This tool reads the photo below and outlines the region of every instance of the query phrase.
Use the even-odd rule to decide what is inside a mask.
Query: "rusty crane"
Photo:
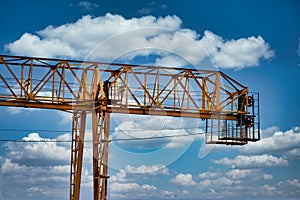
[[[78,200],[80,196],[80,188],[85,132],[86,118],[88,114],[92,114],[93,158],[93,182],[94,200],[107,200],[108,168],[108,151],[110,139],[109,133],[111,113],[119,113],[145,115],[156,115],[195,118],[202,118],[205,122],[205,133],[206,143],[211,143],[233,145],[243,145],[250,141],[258,141],[260,137],[259,116],[259,94],[249,94],[248,88],[223,73],[218,71],[163,67],[142,66],[127,64],[106,63],[72,60],[55,59],[0,55],[0,106],[7,106],[54,109],[73,113],[72,126],[71,160],[70,181],[70,200]]]

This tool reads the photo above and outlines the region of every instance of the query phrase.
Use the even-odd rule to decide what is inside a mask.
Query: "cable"
[[[14,131],[19,132],[24,132],[22,131],[27,132],[70,132],[70,130],[66,131],[68,130],[63,131],[65,130],[58,130],[42,129],[14,129],[10,128],[4,129],[6,128],[1,128],[0,131],[5,131],[10,132]]]
[[[110,139],[109,142],[122,141],[133,141],[144,140],[161,139],[166,138],[183,137],[187,137],[189,136],[202,135],[206,133],[193,133],[191,134],[182,134],[174,135],[158,136],[150,137],[132,138],[118,138]],[[0,139],[0,142],[8,142],[25,143],[66,143],[73,142],[70,140],[37,140],[39,141],[33,140],[20,140],[4,139]],[[84,142],[92,143],[94,141],[88,140]]]
[[[0,142],[9,142],[24,143],[57,143],[55,142],[60,143],[68,143],[73,141],[67,140],[38,140],[40,141],[32,140],[21,140],[5,139],[0,139]]]
[[[111,141],[123,141],[138,140],[144,140],[159,139],[167,138],[180,137],[192,136],[197,135],[201,135],[205,133],[193,133],[191,134],[185,134],[171,135],[161,136],[149,137],[133,138],[117,138],[109,140]]]
[[[16,132],[63,132],[68,133],[72,131],[68,130],[61,130],[43,129],[23,129],[5,128],[0,128],[0,132],[5,132],[3,131],[11,132],[15,131]],[[179,128],[172,128],[162,129],[156,128],[158,129],[147,129],[147,131],[161,131],[176,130],[180,130],[184,129],[187,130],[203,128],[205,127],[181,127]],[[110,131],[110,133],[119,132],[128,132],[145,131],[145,129],[116,129],[118,130]]]

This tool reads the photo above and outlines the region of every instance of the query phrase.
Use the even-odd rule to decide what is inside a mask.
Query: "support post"
[[[73,113],[72,132],[71,156],[71,162],[70,183],[70,200],[79,200],[80,194],[80,186],[82,170],[83,151],[84,145],[85,130],[86,120],[86,111],[80,111]]]
[[[216,105],[216,109],[219,113],[220,105],[220,72],[218,72],[216,73],[215,86],[215,93],[216,103],[215,101]]]
[[[94,189],[94,200],[107,200],[107,193],[108,177],[109,179],[108,172],[108,146],[109,140],[110,118],[110,113],[106,112],[101,107],[93,111],[92,115],[93,137],[93,173],[94,181],[93,179]]]

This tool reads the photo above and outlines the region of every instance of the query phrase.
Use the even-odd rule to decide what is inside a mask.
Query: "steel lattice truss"
[[[234,145],[243,145],[250,141],[256,141],[260,139],[258,94],[248,95],[248,88],[244,86],[220,71],[199,70],[193,69],[146,66],[82,61],[11,56],[0,56],[0,105],[37,108],[56,109],[73,113],[70,189],[70,199],[79,199],[82,160],[86,118],[86,114],[92,114],[93,136],[94,199],[106,199],[107,193],[108,165],[108,153],[110,113],[116,113],[170,116],[194,118],[200,118],[206,121],[206,142]]]

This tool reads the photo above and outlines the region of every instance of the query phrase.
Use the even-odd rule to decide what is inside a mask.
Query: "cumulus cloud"
[[[110,180],[112,183],[116,182],[121,183],[130,182],[134,182],[141,179],[146,180],[146,179],[151,180],[151,178],[156,177],[169,176],[170,174],[169,168],[166,167],[160,164],[155,164],[157,165],[149,165],[151,166],[146,165],[142,165],[135,167],[128,165],[123,169],[119,170],[115,175],[112,175]]]
[[[177,176],[172,179],[171,178],[171,182],[177,185],[182,186],[192,186],[196,185],[196,182],[193,180],[193,176],[190,174],[183,174],[181,173],[177,175]]]
[[[199,182],[200,187],[210,187],[214,185],[215,186],[229,186],[236,185],[240,183],[240,181],[233,180],[226,177],[220,177],[216,179],[207,179]]]
[[[269,50],[270,49],[269,45],[265,43],[264,39],[260,36],[256,37],[252,36],[247,38],[241,38],[236,40],[232,40],[226,41],[221,37],[211,32],[206,31],[203,38],[200,41],[209,54],[216,65],[221,67],[228,68],[240,67],[241,68],[251,66],[258,66],[260,58],[269,59],[274,56],[274,52]]]
[[[168,168],[161,164],[155,164],[157,165],[153,165],[149,166],[143,165],[136,167],[135,167],[128,165],[126,166],[125,171],[129,173],[146,174],[144,173],[151,174],[156,174],[165,175],[169,175],[169,173],[170,173]]]
[[[157,188],[155,186],[146,184],[142,185],[140,185],[136,183],[112,183],[110,187],[111,187],[112,192],[118,193],[129,192],[135,192],[142,193],[149,192],[157,190]],[[137,195],[138,197],[138,194]]]
[[[173,197],[173,192],[169,191],[159,190],[156,186],[148,184],[128,183],[119,183],[115,182],[110,185],[111,192],[110,197],[116,199],[161,199],[166,198]]]
[[[282,192],[278,190],[279,189],[274,186],[267,184],[266,184],[261,187],[262,189],[255,191],[251,192],[253,193],[253,196],[264,196],[273,197],[277,197],[282,195]]]
[[[1,191],[6,197],[11,198],[23,199],[42,198],[60,199],[63,197],[67,198],[68,190],[70,167],[70,146],[68,142],[67,144],[54,142],[57,140],[66,139],[70,139],[69,134],[64,134],[53,139],[47,138],[43,138],[37,133],[32,133],[22,139],[25,142],[15,143],[9,142],[5,144],[6,148],[6,154],[5,159],[1,159],[1,173],[3,178],[1,182]]]
[[[214,163],[227,166],[234,168],[252,168],[259,167],[257,168],[266,167],[285,166],[289,165],[288,164],[288,161],[282,158],[264,154],[265,155],[260,155],[248,156],[240,155],[232,159],[225,157],[221,159],[212,161],[214,162]]]
[[[158,17],[148,16],[127,19],[122,16],[107,13],[105,16],[93,17],[88,15],[83,17],[75,22],[61,25],[56,27],[51,25],[35,33],[25,33],[17,40],[10,43],[5,46],[6,50],[14,54],[33,56],[52,57],[68,57],[80,59],[96,59],[104,61],[112,61],[119,59],[127,62],[131,62],[138,56],[143,56],[156,55],[154,64],[173,65],[179,66],[186,65],[186,61],[196,66],[208,59],[215,65],[221,68],[240,68],[254,66],[258,66],[262,59],[268,60],[274,56],[269,44],[264,40],[262,36],[251,36],[243,38],[227,40],[209,30],[205,31],[202,37],[195,31],[187,28],[183,28],[183,22],[179,17],[175,16]],[[182,58],[173,63],[168,64],[175,56]],[[91,7],[90,3],[86,2],[81,2],[82,6],[87,7]],[[139,12],[149,12],[145,8]]]
[[[202,183],[210,183],[217,184],[210,181],[213,180],[220,183],[220,181],[216,181],[221,177],[224,178],[227,178],[223,180],[227,180],[233,181],[231,182],[237,181],[241,183],[240,181],[257,181],[261,179],[262,180],[270,180],[274,177],[270,174],[265,173],[260,169],[229,169],[231,170],[220,172],[213,172],[209,171],[198,174],[197,178],[198,177],[201,181],[205,181]],[[211,180],[209,181],[206,180]]]
[[[169,170],[158,163],[157,165],[153,165],[149,166],[143,165],[136,167],[130,166],[126,166],[125,169],[119,170],[115,175],[111,176],[110,181],[111,181],[110,188],[111,189],[110,194],[113,197],[119,199],[147,199],[151,198],[156,199],[173,196],[173,192],[162,190],[154,185],[146,183],[139,183],[147,180],[151,180],[151,177],[157,176],[161,177],[162,176],[169,176]]]
[[[10,178],[21,176],[19,175],[24,174],[23,176],[28,178],[33,177],[35,182],[44,183],[48,180],[50,182],[54,181],[56,182],[67,181],[67,176],[66,176],[69,172],[69,165],[59,165],[43,167],[30,166],[22,165],[19,163],[12,162],[12,160],[10,159],[6,159],[4,163],[2,164],[1,168],[1,172],[2,172],[4,176],[13,176]],[[28,181],[28,182],[32,182],[33,180],[28,180],[22,179],[23,184],[24,183]],[[48,175],[44,177],[43,175],[44,173],[48,174]],[[53,174],[50,177],[49,174]]]
[[[1,189],[3,194],[8,198],[13,198],[31,199],[34,197],[41,197],[55,199],[60,199],[63,197],[67,197],[68,193],[68,184],[69,178],[68,178],[70,166],[68,165],[60,165],[43,167],[31,166],[27,166],[12,162],[10,159],[6,159],[4,163],[2,163],[1,172],[3,176]]]
[[[298,179],[288,180],[290,179],[283,181],[281,181],[277,184],[280,186],[290,186],[300,189],[300,181]]]
[[[204,199],[221,199],[236,198],[238,199],[248,197],[270,197],[282,194],[280,188],[277,183],[271,185],[270,182],[273,178],[272,174],[265,173],[263,169],[229,169],[224,171],[223,169],[217,169],[213,172],[211,171],[203,172],[197,176],[200,180],[198,185],[201,196],[202,194]]]
[[[10,50],[11,53],[18,55],[38,56],[47,57],[54,57],[59,55],[63,56],[74,57],[76,56],[76,50],[71,47],[66,43],[65,42],[60,40],[61,39],[44,39],[36,35],[29,33],[24,33],[20,38],[20,39],[14,42],[7,45],[6,48]],[[38,50],[34,48],[39,48],[39,50]]]
[[[203,131],[197,128],[203,122],[201,119],[197,120],[190,120],[190,119],[161,116],[146,115],[144,116],[134,115],[114,114],[111,118],[115,125],[116,125],[114,131],[112,131],[111,136],[112,142],[110,146],[111,157],[110,162],[111,167],[119,170],[128,165],[133,166],[139,166],[144,165],[151,166],[159,163],[164,166],[168,166],[179,158],[188,148],[192,143],[194,141],[198,139],[203,141],[204,137]]]
[[[254,174],[255,172],[255,170],[243,169],[235,169],[228,171],[226,174],[226,176],[231,178],[232,179],[242,179],[246,177],[248,177]]]
[[[72,114],[68,112],[57,111],[57,113],[61,118],[60,124],[64,124],[71,123],[72,121]]]
[[[193,141],[196,136],[188,134],[193,133],[197,130],[198,121],[196,120],[190,121],[185,119],[172,117],[158,116],[131,116],[124,119],[122,115],[114,116],[115,121],[117,121],[118,125],[112,135],[112,139],[134,139],[131,141],[119,141],[117,142],[123,146],[136,147],[137,150],[142,149],[155,149],[166,148],[168,149],[183,148],[187,147]],[[150,140],[139,140],[139,138],[154,138]]]
[[[291,129],[284,132],[280,131],[278,127],[271,127],[261,132],[263,137],[260,141],[254,143],[250,143],[246,145],[240,149],[242,153],[247,154],[256,154],[275,153],[279,153],[286,159],[299,159],[300,157],[300,127],[296,127]]]
[[[208,179],[215,178],[221,175],[222,174],[217,172],[213,172],[207,171],[209,172],[204,172],[199,174],[198,177],[198,178],[203,179]]]
[[[127,180],[127,172],[125,170],[121,170],[115,175],[111,176],[110,181],[115,182],[126,182]]]
[[[56,139],[41,138],[38,133],[30,133],[28,136],[23,138],[24,141],[29,141],[29,142],[17,143],[8,142],[6,146],[7,146],[8,156],[12,161],[29,166],[40,166],[49,165],[50,163],[55,164],[69,164],[70,152],[70,145],[61,144],[55,142]],[[32,141],[37,141],[35,142],[30,142]]]

